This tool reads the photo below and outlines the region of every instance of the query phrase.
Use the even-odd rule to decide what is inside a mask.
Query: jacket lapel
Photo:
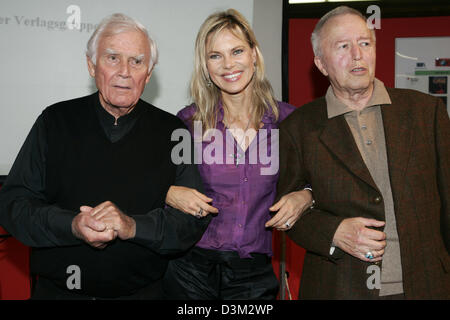
[[[350,172],[374,188],[378,190],[371,176],[369,171],[364,162],[348,125],[344,117],[342,116],[338,116],[325,120],[325,125],[320,137],[320,139],[330,152],[334,154]]]
[[[403,189],[409,159],[412,148],[413,138],[413,131],[410,124],[413,123],[408,112],[404,112],[404,108],[401,108],[400,103],[393,96],[391,92],[389,92],[392,101],[392,105],[381,106],[384,127],[389,171],[391,182],[391,186],[393,193],[395,203],[401,203],[401,192]]]

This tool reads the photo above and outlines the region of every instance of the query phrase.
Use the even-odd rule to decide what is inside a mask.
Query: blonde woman
[[[286,195],[274,205],[278,175],[278,149],[277,128],[280,121],[293,111],[294,107],[275,100],[271,86],[265,76],[263,57],[253,32],[245,18],[235,10],[231,9],[210,15],[201,26],[195,43],[195,65],[191,85],[191,93],[194,103],[180,111],[178,115],[185,123],[193,135],[197,152],[201,161],[198,167],[205,187],[206,196],[190,188],[171,186],[165,201],[172,206],[199,217],[212,213],[214,216],[202,238],[186,255],[170,262],[164,285],[167,299],[275,299],[278,291],[278,283],[271,264],[272,248],[271,228],[282,230],[291,228],[303,211],[312,204],[311,191],[303,190]],[[262,156],[271,155],[270,162]],[[271,218],[270,211],[278,212]]]

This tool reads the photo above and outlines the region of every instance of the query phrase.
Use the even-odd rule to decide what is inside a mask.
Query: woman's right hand
[[[214,199],[212,199],[194,189],[186,187],[180,186],[171,186],[168,191],[166,197],[166,204],[174,208],[199,218],[207,215],[210,213],[218,214],[218,209],[208,204]]]

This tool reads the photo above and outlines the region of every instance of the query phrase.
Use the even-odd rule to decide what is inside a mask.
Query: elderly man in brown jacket
[[[440,99],[411,90],[385,88],[384,84],[375,77],[375,31],[369,29],[362,13],[347,7],[339,7],[328,13],[318,22],[312,36],[316,67],[329,79],[330,85],[326,95],[294,111],[280,126],[280,164],[279,197],[307,184],[312,185],[316,206],[304,214],[288,233],[289,237],[307,250],[300,287],[300,299],[450,299],[450,257],[448,252],[450,224],[450,124],[448,115]]]

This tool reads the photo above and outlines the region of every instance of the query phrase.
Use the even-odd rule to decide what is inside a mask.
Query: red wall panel
[[[29,263],[29,248],[25,246],[12,237],[4,239],[1,239],[0,246],[0,300],[22,300],[30,298]],[[0,226],[0,234],[7,234],[7,232]],[[0,190],[1,188],[1,182],[0,184]]]
[[[5,300],[19,300],[28,299],[30,296],[29,260],[29,248],[25,246],[15,239],[13,238],[8,238],[0,244],[0,299]],[[0,233],[5,234],[6,232],[0,227]]]

